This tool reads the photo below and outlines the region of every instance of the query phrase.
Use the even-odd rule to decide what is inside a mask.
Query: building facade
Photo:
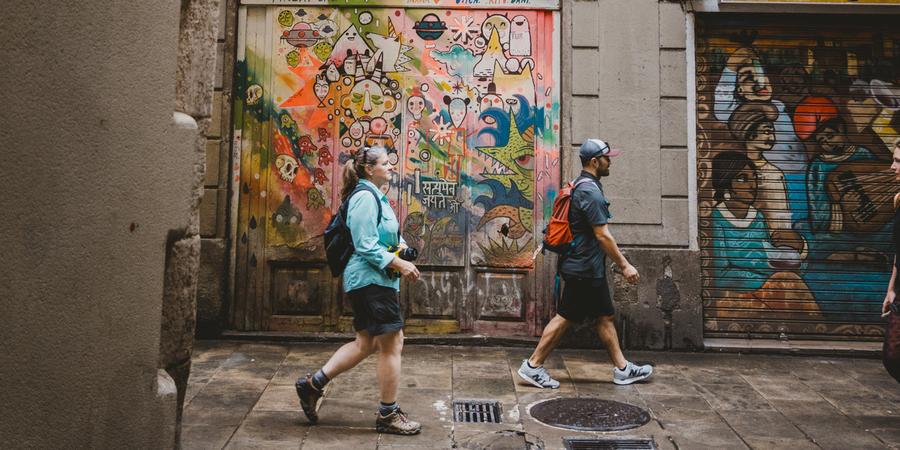
[[[324,262],[321,232],[339,203],[340,165],[361,145],[386,145],[396,174],[388,192],[407,241],[420,250],[421,280],[400,289],[409,333],[453,333],[510,336],[536,336],[554,311],[555,257],[535,252],[560,184],[579,174],[578,146],[585,138],[600,137],[624,149],[603,185],[612,203],[612,231],[644,278],[638,286],[627,286],[611,268],[623,345],[634,348],[700,348],[705,338],[876,339],[881,333],[879,311],[890,272],[891,149],[896,136],[899,81],[895,5],[794,5],[789,2],[727,1],[430,1],[402,0],[309,2],[249,0],[223,3],[217,90],[207,156],[206,192],[201,206],[202,264],[198,316],[201,334],[222,331],[307,333],[351,331],[348,306]]]

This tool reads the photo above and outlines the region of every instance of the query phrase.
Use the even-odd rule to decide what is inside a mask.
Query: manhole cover
[[[536,403],[529,408],[530,415],[544,424],[570,429],[586,431],[613,431],[624,430],[638,427],[650,422],[650,415],[644,410],[638,407],[620,402],[591,398],[557,398]]]

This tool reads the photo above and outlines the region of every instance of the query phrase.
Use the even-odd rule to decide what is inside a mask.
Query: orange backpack
[[[541,248],[551,251],[558,254],[562,254],[568,251],[574,238],[570,226],[568,215],[570,209],[571,197],[577,187],[584,183],[592,180],[589,178],[583,178],[579,180],[570,182],[561,188],[559,194],[554,201],[550,221],[544,231],[544,237]]]

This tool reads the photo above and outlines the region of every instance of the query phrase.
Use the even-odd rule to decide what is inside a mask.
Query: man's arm
[[[621,252],[616,242],[609,229],[607,224],[601,225],[594,225],[593,228],[594,235],[605,254],[611,257],[611,258],[623,272],[623,274],[629,283],[635,284],[639,281],[640,277],[636,268],[630,264]]]

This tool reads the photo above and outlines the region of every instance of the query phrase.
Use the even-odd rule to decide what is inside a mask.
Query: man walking
[[[588,139],[581,146],[579,154],[583,169],[576,181],[577,187],[572,190],[568,219],[574,239],[570,250],[560,256],[558,271],[565,282],[563,291],[557,306],[557,313],[544,329],[539,343],[530,358],[523,361],[518,373],[522,379],[540,388],[559,388],[559,382],[551,377],[542,365],[572,323],[596,318],[596,330],[614,365],[613,382],[620,385],[625,385],[648,378],[652,372],[652,365],[637,365],[626,360],[619,346],[614,321],[614,310],[605,272],[606,256],[610,257],[619,267],[629,283],[636,284],[639,280],[638,271],[623,256],[608,228],[609,212],[609,202],[604,195],[599,178],[609,175],[610,158],[618,155],[621,151],[612,148],[605,142],[599,139]],[[590,181],[578,183],[585,178]]]

